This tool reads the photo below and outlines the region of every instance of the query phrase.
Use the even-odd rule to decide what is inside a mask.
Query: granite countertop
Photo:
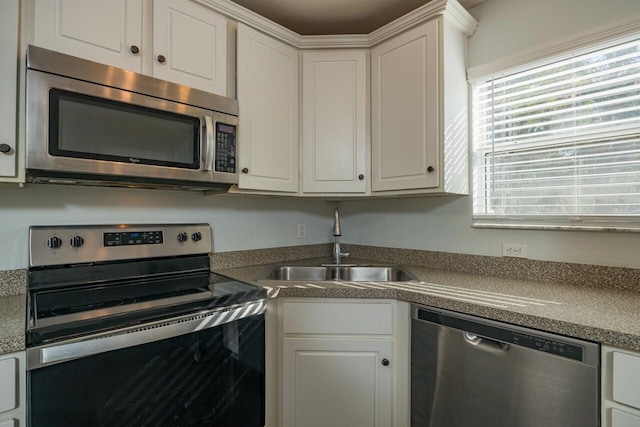
[[[516,279],[479,274],[463,273],[413,266],[406,266],[421,282],[333,282],[255,281],[274,265],[262,264],[235,268],[215,268],[216,272],[238,280],[260,285],[267,289],[270,298],[289,297],[395,299],[417,304],[450,310],[601,343],[640,352],[640,292],[632,290],[605,288],[553,282]],[[25,350],[26,296],[23,289],[20,294],[0,296],[0,354]],[[317,258],[285,264],[315,265],[326,260]],[[24,283],[23,272],[9,272],[19,278],[14,281]],[[376,264],[366,260],[348,260],[363,265]]]
[[[255,281],[272,266],[260,265],[256,266],[216,269],[216,272],[235,279],[257,284],[266,288],[270,297],[307,297],[394,299],[473,315],[633,350],[640,352],[640,292],[621,289],[611,289],[483,275],[451,272],[420,267],[409,266],[405,267],[419,279],[420,283],[400,282],[308,282],[286,281]],[[287,264],[313,264],[317,260]]]

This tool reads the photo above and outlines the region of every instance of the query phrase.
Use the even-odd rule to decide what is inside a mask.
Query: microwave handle
[[[205,137],[203,147],[203,167],[204,171],[210,171],[213,169],[214,147],[214,129],[213,122],[211,116],[206,115],[204,116],[205,126]]]

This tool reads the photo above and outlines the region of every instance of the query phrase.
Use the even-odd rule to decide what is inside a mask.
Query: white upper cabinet
[[[20,4],[19,0],[4,0],[2,4],[2,13],[0,13],[0,59],[0,181],[17,179],[17,167],[18,135],[16,126],[18,106],[18,74],[19,40],[18,42],[19,28]]]
[[[225,18],[208,9],[185,0],[153,0],[153,76],[162,79],[172,81],[217,94],[226,95],[226,70],[227,22]]]
[[[140,73],[222,95],[226,95],[226,82],[227,22],[225,18],[209,9],[186,0],[153,0],[152,9],[143,7],[143,0],[36,0],[34,4],[34,44],[39,46],[71,55]]]
[[[445,14],[414,27],[373,47],[372,53],[372,193],[381,195],[397,193],[468,194],[468,88],[466,78],[466,40],[469,29],[464,29],[450,21]]]
[[[372,53],[372,191],[430,188],[439,186],[438,161],[440,150],[437,142],[439,131],[439,110],[438,21],[434,20],[416,27],[374,47]]]
[[[242,189],[281,192],[298,192],[298,50],[240,23],[238,29],[237,66],[238,97],[240,109],[238,138],[240,175],[238,188]]]
[[[90,60],[141,73],[142,25],[142,0],[36,0],[34,4],[34,45]]]
[[[303,52],[302,86],[303,113],[302,124],[302,192],[307,193],[364,193],[367,189],[368,175],[367,158],[368,136],[368,81],[367,52],[363,50],[342,50],[336,51]]]

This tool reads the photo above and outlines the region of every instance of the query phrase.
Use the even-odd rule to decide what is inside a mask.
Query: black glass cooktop
[[[196,313],[200,311],[221,308],[266,298],[266,291],[261,287],[241,282],[201,269],[171,273],[164,271],[154,274],[125,274],[120,270],[106,274],[92,274],[91,267],[81,267],[88,270],[82,275],[77,272],[54,272],[58,280],[54,282],[47,271],[39,271],[29,277],[32,285],[29,289],[29,315],[27,331],[27,345],[32,346],[120,328],[138,325],[148,322]],[[78,280],[78,276],[91,277],[85,283]],[[105,266],[99,266],[101,272]]]

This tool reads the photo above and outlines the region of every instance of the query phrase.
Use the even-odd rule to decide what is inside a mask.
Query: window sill
[[[528,230],[567,231],[611,232],[640,232],[640,223],[637,219],[626,221],[577,221],[557,220],[521,219],[515,220],[511,219],[483,218],[473,218],[472,228],[499,229]]]

